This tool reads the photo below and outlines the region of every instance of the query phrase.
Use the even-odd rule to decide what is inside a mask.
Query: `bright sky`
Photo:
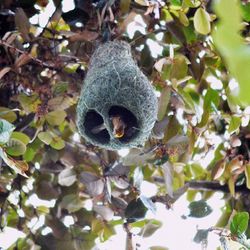
[[[209,215],[203,218],[197,219],[188,217],[186,220],[181,218],[182,215],[188,215],[188,204],[185,195],[176,202],[171,210],[167,210],[163,204],[157,204],[157,212],[155,216],[150,212],[148,213],[147,218],[157,219],[163,223],[163,226],[159,229],[149,238],[141,238],[137,236],[134,237],[134,243],[138,243],[141,245],[140,250],[145,250],[152,246],[158,245],[167,247],[171,250],[183,249],[188,250],[200,250],[201,246],[192,241],[196,232],[196,228],[205,229],[215,225],[222,212],[218,209],[223,206],[224,202],[220,193],[216,193],[208,202],[211,207],[216,209]],[[116,249],[117,246],[125,247],[126,234],[121,226],[116,228],[117,234],[106,242],[98,245],[100,250],[105,250]],[[0,233],[0,246],[6,249],[20,237],[24,237],[26,235],[15,229],[6,226],[3,233]],[[208,243],[208,249],[216,249],[219,245],[219,239],[217,235],[210,233]],[[41,217],[40,219],[31,221],[30,226],[33,228],[42,226],[44,222],[44,218]],[[33,196],[31,200],[33,205],[38,205],[45,204],[49,206],[51,205],[37,198],[37,196]],[[69,220],[64,224],[71,224],[70,217]],[[151,185],[147,186],[150,188],[149,193],[151,192]],[[146,194],[146,184],[144,190]],[[47,231],[48,234],[50,231]]]
[[[137,250],[145,250],[152,246],[161,246],[169,248],[171,250],[201,250],[201,246],[197,244],[192,241],[196,233],[197,228],[202,229],[206,229],[210,227],[215,225],[217,221],[221,214],[221,212],[219,208],[223,206],[224,202],[221,194],[217,194],[208,201],[208,204],[213,208],[217,208],[209,216],[202,218],[197,219],[188,217],[186,220],[181,218],[182,215],[188,215],[188,203],[186,199],[185,195],[178,200],[174,205],[173,210],[166,210],[165,206],[161,204],[157,204],[157,211],[156,215],[149,215],[148,218],[156,219],[162,222],[163,226],[154,233],[151,237],[147,238],[135,237],[135,243],[138,243],[142,246]],[[126,235],[123,229],[120,226],[117,230],[117,235],[113,236],[110,240],[98,246],[102,250],[106,250],[115,249],[116,246],[125,246]],[[216,249],[219,245],[219,239],[217,235],[210,233],[208,243],[208,249]],[[120,249],[125,249],[121,247]]]

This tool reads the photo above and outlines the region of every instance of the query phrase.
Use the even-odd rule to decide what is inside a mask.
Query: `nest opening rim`
[[[110,136],[108,130],[106,129],[101,130],[97,133],[93,133],[92,130],[96,127],[103,124],[104,122],[104,120],[102,116],[95,110],[91,109],[86,114],[84,118],[83,127],[84,125],[86,135],[90,137],[92,140],[97,142],[98,143],[109,143],[110,139]]]
[[[138,120],[134,114],[130,110],[125,107],[121,105],[112,105],[109,109],[108,113],[109,117],[116,116],[118,115],[121,116],[126,125],[124,136],[120,138],[115,138],[122,143],[128,143],[132,140],[136,139],[137,135],[138,136],[140,129],[139,123]]]

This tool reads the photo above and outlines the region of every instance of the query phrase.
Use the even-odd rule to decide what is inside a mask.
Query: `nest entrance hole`
[[[110,136],[107,129],[106,128],[102,129],[102,124],[104,124],[104,121],[102,117],[99,113],[94,110],[89,110],[91,111],[88,111],[85,117],[84,124],[86,134],[92,139],[100,143],[108,143],[110,140]]]
[[[138,135],[139,131],[139,125],[136,116],[129,110],[121,106],[112,106],[109,111],[109,113],[108,113],[111,120],[112,120],[112,117],[116,117],[119,116],[124,123],[125,124],[124,135],[120,138],[116,138],[121,142],[127,143],[132,139],[133,139]]]

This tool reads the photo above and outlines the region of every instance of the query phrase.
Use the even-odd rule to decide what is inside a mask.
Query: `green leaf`
[[[12,156],[20,156],[24,154],[26,150],[26,145],[21,141],[17,139],[13,138],[11,138],[6,145],[6,149],[5,147],[7,153]]]
[[[106,221],[110,221],[112,220],[114,215],[114,211],[110,208],[106,206],[102,205],[94,205],[93,208],[93,210],[97,213]]]
[[[205,98],[204,96],[203,112],[201,122],[199,123],[199,127],[202,127],[206,125],[209,119],[210,113],[210,112],[215,111],[217,111],[217,107],[218,107],[220,101],[220,97],[218,91],[214,90],[210,88],[209,88],[206,93]]]
[[[171,14],[167,9],[163,8],[162,7],[161,14],[161,19],[167,22],[173,21],[173,18]]]
[[[188,67],[187,62],[187,58],[184,56],[180,54],[179,54],[174,57],[170,74],[170,79],[178,79],[176,80],[182,79],[187,76]]]
[[[212,208],[205,202],[207,201],[201,200],[199,201],[194,201],[189,204],[190,213],[189,216],[192,217],[196,218],[200,218],[204,217],[208,215],[212,212]]]
[[[209,13],[203,8],[201,7],[197,9],[194,16],[194,26],[196,31],[201,34],[206,35],[211,31],[210,17]]]
[[[201,3],[200,0],[183,0],[183,7],[187,7],[196,8],[199,6],[200,6]]]
[[[192,163],[194,164],[189,164],[185,166],[186,176],[192,178],[201,178],[206,172],[206,171],[201,165],[197,163]]]
[[[233,133],[238,130],[241,124],[241,118],[236,116],[232,116],[231,119],[228,130],[229,133]]]
[[[159,102],[158,117],[158,121],[161,121],[164,117],[166,113],[167,108],[170,100],[171,90],[170,88],[166,86],[162,91],[161,94]]]
[[[65,147],[65,141],[61,138],[57,136],[55,137],[53,137],[51,142],[50,145],[51,147],[57,150],[61,150],[62,149]]]
[[[57,199],[60,194],[60,193],[56,187],[54,187],[51,181],[52,180],[45,180],[44,176],[41,176],[40,178],[36,180],[35,193],[36,191],[37,196],[41,199],[46,200]]]
[[[0,107],[0,118],[4,119],[11,123],[15,121],[17,118],[17,116],[15,112],[8,108],[4,107]]]
[[[59,81],[58,83],[52,86],[53,94],[55,96],[59,95],[63,95],[66,91],[67,93],[67,90],[69,86],[70,85],[66,82],[61,82]]]
[[[30,142],[30,140],[29,136],[28,136],[25,134],[21,132],[14,131],[11,136],[12,137],[10,138],[17,139],[26,145]]]
[[[101,242],[103,242],[110,238],[111,236],[115,234],[115,232],[114,227],[110,224],[105,223],[103,220],[99,219],[93,219],[91,225],[92,231],[93,233],[98,235]]]
[[[36,112],[38,107],[38,106],[41,102],[37,93],[36,95],[35,93],[29,96],[23,93],[22,93],[20,94],[19,94],[18,98],[17,98],[21,105],[23,109],[26,113]]]
[[[216,223],[216,225],[214,226],[219,227],[227,227],[229,221],[233,211],[227,207],[225,207],[225,209]]]
[[[132,0],[121,0],[120,3],[120,9],[122,13],[123,14],[127,13],[129,10],[130,5],[131,1]]]
[[[247,230],[248,226],[249,218],[249,214],[246,212],[238,212],[233,218],[230,224],[230,230],[233,235],[239,236],[241,235]]]
[[[0,144],[4,144],[8,142],[12,133],[12,131],[16,128],[12,124],[5,120],[0,118]]]
[[[195,106],[194,101],[191,96],[190,93],[186,92],[184,88],[183,90],[181,87],[178,87],[178,93],[182,96],[180,97],[184,100],[185,104],[185,108],[190,111],[195,112]]]
[[[153,235],[162,225],[163,224],[159,221],[155,220],[150,220],[142,229],[140,233],[141,236],[144,237],[149,237]]]
[[[246,164],[248,165],[245,165],[245,169],[246,183],[248,189],[250,189],[250,164]]]
[[[163,80],[169,80],[170,78],[170,76],[172,68],[172,62],[168,61],[163,65],[162,72],[161,76]]]
[[[33,148],[28,146],[26,149],[26,151],[23,156],[23,159],[28,162],[32,161],[34,158],[36,154],[36,152]]]
[[[41,205],[42,206],[38,206],[36,209],[36,210],[38,213],[39,214],[49,214],[50,210],[48,207]]]
[[[183,25],[187,27],[188,25],[189,27],[189,20],[187,16],[183,11],[179,11],[179,20]]]
[[[40,132],[38,135],[38,137],[41,141],[47,145],[49,145],[52,141],[53,137],[50,132],[46,132],[48,131],[44,132]]]
[[[165,143],[167,143],[169,139],[170,139],[178,134],[181,128],[180,125],[175,116],[172,116],[170,119],[170,120],[165,131],[166,131],[164,136],[163,141]]]
[[[62,171],[58,176],[58,183],[62,186],[71,186],[76,180],[76,174],[74,170],[70,169],[66,169]]]
[[[198,230],[197,231],[197,232],[194,238],[194,242],[198,243],[199,244],[205,241],[207,241],[209,230],[210,229],[200,229]]]
[[[171,4],[177,6],[181,6],[182,2],[181,0],[170,0]]]
[[[111,236],[116,234],[116,231],[113,229],[115,228],[110,225],[105,223],[103,229],[103,231],[101,235],[101,242],[104,242],[108,240]]]
[[[243,18],[245,21],[250,22],[250,3],[245,3],[244,5],[241,1],[241,7]]]
[[[169,250],[169,248],[161,246],[152,246],[148,249],[151,250]]]
[[[242,29],[241,14],[240,8],[239,1],[231,0],[221,0],[219,1],[215,1],[215,10],[218,17],[219,21],[217,25],[217,29],[213,32],[212,36],[215,44],[220,53],[221,53],[232,76],[235,77],[240,87],[240,92],[238,96],[238,102],[250,103],[250,96],[249,98],[250,86],[249,84],[250,80],[249,68],[250,62],[250,50],[249,45],[245,44],[240,34]]]
[[[183,27],[183,30],[187,43],[191,43],[196,41],[197,38],[196,33],[192,26],[190,25],[186,27]]]
[[[141,219],[145,217],[147,210],[147,209],[141,200],[142,199],[135,199],[130,202],[125,210],[125,217],[126,217],[128,222],[130,223]]]
[[[232,177],[234,176],[230,176],[230,178],[229,178],[227,183],[228,185],[229,190],[232,197],[233,196],[234,198],[235,194],[235,182],[236,180]]]
[[[206,110],[208,107],[210,111],[215,111],[215,108],[217,108],[219,104],[220,100],[219,94],[218,91],[217,91],[213,89],[209,88],[206,93],[205,97],[204,98],[204,104],[203,106]]]
[[[74,104],[75,102],[74,98],[72,98],[68,96],[65,96],[61,95],[63,96],[58,96],[49,100],[48,103],[49,108],[52,110],[64,110],[68,108]]]
[[[46,121],[51,125],[53,126],[57,126],[61,125],[61,124],[65,119],[65,118],[67,115],[65,111],[63,110],[56,110],[58,111],[53,111],[49,113],[45,116]]]
[[[80,200],[79,196],[76,194],[71,194],[64,196],[60,205],[62,206],[60,207],[67,209],[70,213],[75,212],[79,210],[84,207],[83,206],[84,204],[82,200]]]

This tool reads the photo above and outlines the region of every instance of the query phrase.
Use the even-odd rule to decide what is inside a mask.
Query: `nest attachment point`
[[[77,109],[77,124],[80,134],[89,142],[94,145],[104,148],[114,150],[123,148],[138,147],[142,146],[149,136],[157,117],[157,99],[150,83],[144,74],[139,69],[132,57],[130,47],[126,42],[116,41],[112,41],[104,44],[98,47],[91,59],[88,72],[86,76],[78,104]]]

